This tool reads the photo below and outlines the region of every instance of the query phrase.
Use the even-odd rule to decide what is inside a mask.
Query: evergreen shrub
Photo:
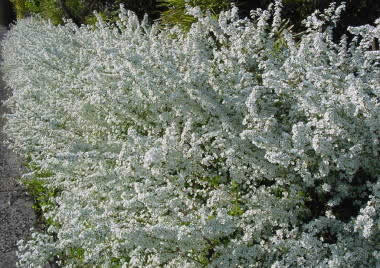
[[[192,23],[193,23],[198,19],[187,12],[187,6],[192,7],[199,7],[203,13],[204,12],[208,11],[212,16],[217,17],[220,12],[230,9],[231,5],[229,0],[158,0],[159,6],[163,7],[160,17],[161,22],[166,25],[170,25],[172,26],[177,25],[186,31],[190,29]]]

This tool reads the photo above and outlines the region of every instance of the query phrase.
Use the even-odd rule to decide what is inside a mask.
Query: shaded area
[[[16,20],[16,15],[12,6],[11,2],[8,0],[1,0],[0,3],[0,25],[3,25],[9,27],[10,24]]]
[[[294,25],[293,31],[297,32],[301,32],[306,29],[302,24],[302,20],[303,20],[317,9],[321,11],[329,7],[331,3],[335,2],[337,7],[344,1],[346,4],[346,8],[341,17],[334,32],[334,41],[338,41],[341,35],[346,34],[350,41],[353,36],[349,33],[347,31],[348,26],[359,26],[367,24],[374,25],[375,20],[380,17],[380,0],[309,0],[311,1],[303,0],[283,0],[282,18],[290,19],[290,23]],[[266,8],[269,4],[274,2],[274,0],[259,0],[255,1],[245,0],[229,0],[235,3],[239,8],[240,17],[248,17],[250,10],[261,8]],[[374,44],[376,45],[378,50],[378,44]]]

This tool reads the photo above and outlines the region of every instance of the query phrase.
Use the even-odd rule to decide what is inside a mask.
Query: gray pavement
[[[36,216],[32,208],[33,202],[17,179],[22,175],[23,169],[22,160],[4,144],[6,136],[2,131],[5,121],[1,116],[8,111],[3,107],[2,102],[11,93],[6,88],[0,73],[0,268],[11,268],[16,267],[16,263],[17,259],[16,254],[16,244],[18,240],[27,238],[30,233],[30,228],[35,225],[36,220]],[[7,29],[0,25],[0,43]]]

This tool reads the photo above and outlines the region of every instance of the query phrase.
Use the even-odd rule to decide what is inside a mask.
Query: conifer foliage
[[[217,18],[197,7],[188,7],[187,13],[197,19],[185,33],[177,27],[164,29],[140,19],[122,7],[117,25],[106,24],[100,17],[96,27],[78,26],[72,23],[56,26],[37,17],[19,20],[2,43],[4,78],[15,94],[5,103],[13,113],[7,115],[6,131],[11,140],[10,147],[28,157],[30,173],[23,175],[26,180],[39,179],[53,193],[40,209],[49,225],[45,233],[34,232],[30,240],[19,242],[20,267],[39,267],[54,258],[63,267],[375,267],[380,264],[380,176],[379,146],[380,126],[380,53],[370,49],[373,40],[380,38],[380,18],[373,24],[349,29],[356,37],[349,43],[344,35],[338,44],[332,42],[332,30],[345,6],[332,5],[320,14],[314,13],[305,20],[306,32],[297,44],[289,30],[281,28],[281,0],[265,9],[251,11],[252,20],[239,19],[237,7],[222,13]]]
[[[231,6],[229,0],[173,0],[160,0],[159,2],[160,6],[164,8],[161,14],[160,18],[163,24],[172,26],[177,25],[181,26],[185,30],[189,30],[191,24],[195,22],[196,18],[187,13],[187,6],[192,7],[198,7],[204,12],[208,11],[213,16],[217,17],[222,10],[228,10]]]
[[[149,14],[151,19],[158,19],[160,9],[156,7],[156,0],[148,0],[144,1],[136,0],[10,0],[12,2],[17,14],[18,18],[23,18],[29,15],[38,14],[42,16],[43,18],[51,20],[55,24],[62,24],[65,19],[69,19],[79,26],[82,24],[94,24],[96,21],[94,12],[98,12],[105,19],[112,22],[117,17],[119,6],[120,4],[124,4],[129,10],[133,10],[141,20],[145,14]]]

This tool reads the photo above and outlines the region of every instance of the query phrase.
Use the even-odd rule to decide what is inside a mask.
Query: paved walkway
[[[14,153],[8,149],[4,143],[5,139],[5,135],[2,131],[4,124],[3,114],[9,112],[1,104],[4,99],[11,93],[6,89],[4,83],[1,79],[0,73],[0,268],[11,268],[16,267],[16,245],[17,241],[27,237],[30,229],[36,221],[36,217],[33,208],[32,210],[33,201],[26,193],[24,189],[17,180],[21,175],[23,169],[21,159]],[[7,28],[0,25],[0,43]]]

